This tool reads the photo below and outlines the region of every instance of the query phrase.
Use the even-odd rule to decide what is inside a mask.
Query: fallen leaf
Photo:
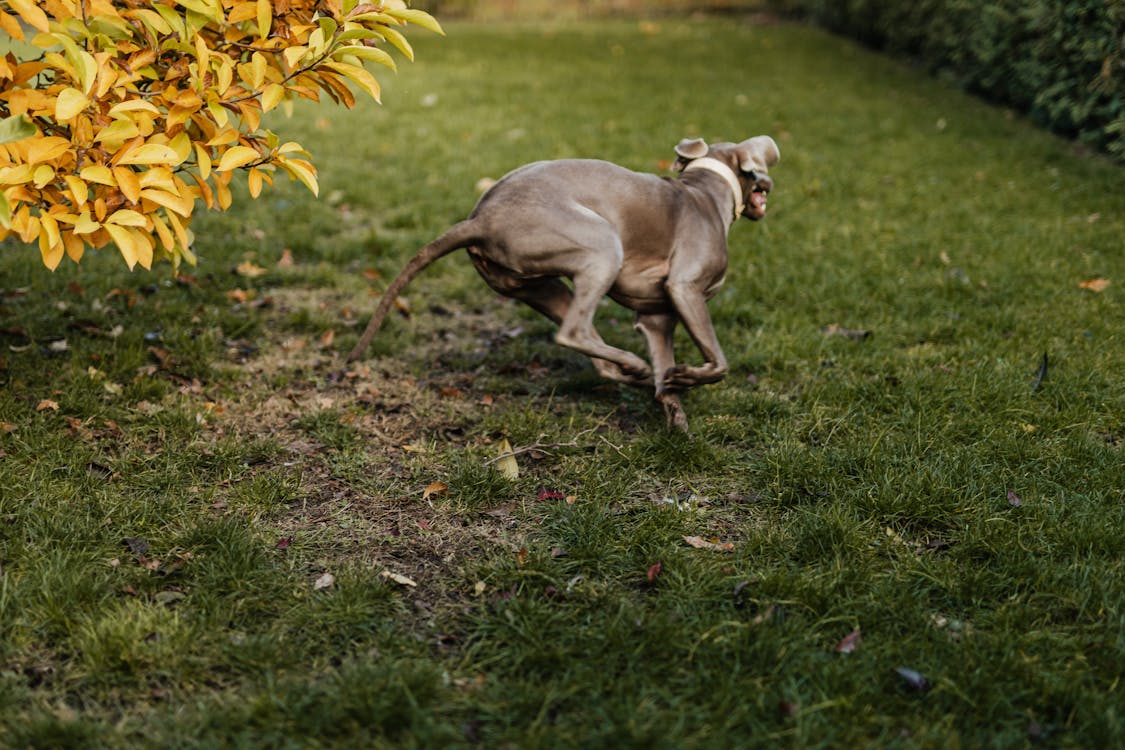
[[[8,434],[16,431],[20,428],[16,425],[5,421],[0,421],[0,433]]]
[[[416,523],[419,528],[425,531],[432,531],[431,525],[424,519],[417,519]]]
[[[931,687],[931,683],[924,675],[917,671],[906,667],[896,667],[894,670],[905,683],[909,687],[918,692],[925,692]]]
[[[328,329],[319,337],[319,344],[321,348],[327,348],[331,346],[334,340],[335,332],[333,329]]]
[[[562,558],[568,556],[567,550],[557,547],[553,547],[550,551],[550,557],[554,559]]]
[[[251,261],[244,261],[236,266],[236,273],[241,276],[248,278],[256,278],[264,275],[268,273],[267,269],[257,265]]]
[[[529,550],[525,548],[521,548],[516,554],[518,564],[521,566],[525,564],[529,556]]]
[[[233,302],[238,303],[245,303],[251,300],[256,296],[256,292],[252,290],[234,289],[226,292],[226,297]]]
[[[1007,500],[1009,505],[1014,507],[1018,507],[1022,506],[1023,502],[1022,498],[1013,491],[1008,489],[1007,494]]]
[[[388,570],[385,570],[380,573],[380,576],[400,585],[414,587],[417,585],[415,581],[403,575],[398,574]]]
[[[479,597],[484,594],[487,589],[487,584],[483,581],[477,581],[474,585],[474,595]]]
[[[537,491],[537,498],[539,501],[552,500],[565,500],[565,494],[557,490],[550,489],[540,484]]]
[[[1109,286],[1111,282],[1107,279],[1100,277],[1096,277],[1080,282],[1078,287],[1097,293],[1103,292]]]
[[[496,467],[501,474],[510,480],[516,480],[519,476],[519,467],[513,454],[513,450],[507,438],[501,440],[497,451],[499,458],[495,462]]]
[[[293,541],[293,536],[281,538],[276,544],[275,547],[276,549],[285,550],[291,545]]]
[[[294,264],[293,254],[289,248],[284,248],[276,266],[280,268],[291,268]]]
[[[50,399],[42,399],[38,404],[36,408],[36,412],[51,411],[58,411],[60,407],[58,403]]]
[[[329,572],[326,572],[317,578],[313,585],[314,590],[320,590],[332,587],[336,581],[334,575]]]
[[[646,576],[649,583],[654,583],[662,570],[662,562],[658,562],[647,568]]]
[[[425,501],[435,495],[446,495],[448,491],[448,485],[440,480],[429,483],[423,491],[422,500]]]
[[[734,551],[734,544],[730,542],[721,542],[716,539],[712,540],[708,540],[698,536],[682,536],[683,540],[688,544],[694,548],[701,549],[707,549],[726,552]]]
[[[855,652],[859,647],[862,637],[860,629],[857,628],[840,640],[836,645],[834,649],[836,653],[845,654],[849,654]]]

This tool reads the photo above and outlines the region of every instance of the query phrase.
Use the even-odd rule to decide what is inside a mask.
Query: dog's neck
[[[683,172],[700,169],[712,172],[722,177],[728,184],[732,190],[734,202],[732,221],[736,221],[745,208],[743,192],[737,176],[729,166],[720,160],[710,157],[703,157],[692,160],[685,167]]]

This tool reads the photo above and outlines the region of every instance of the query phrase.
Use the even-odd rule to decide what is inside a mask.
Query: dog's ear
[[[744,172],[758,171],[765,172],[780,160],[780,152],[776,144],[770,136],[762,135],[747,140],[741,143],[737,148],[740,169]]]
[[[682,159],[688,161],[706,156],[708,152],[708,146],[706,142],[700,138],[694,139],[683,139],[675,148],[675,153]]]

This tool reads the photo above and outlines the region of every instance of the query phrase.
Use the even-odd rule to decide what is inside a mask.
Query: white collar
[[[729,166],[720,160],[710,157],[701,157],[693,160],[686,165],[683,171],[685,172],[695,169],[701,169],[713,172],[724,178],[732,190],[734,199],[734,220],[738,219],[745,207],[743,192],[737,176]]]

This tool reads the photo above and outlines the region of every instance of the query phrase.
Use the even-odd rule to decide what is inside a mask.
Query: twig
[[[1047,375],[1048,369],[1048,353],[1045,351],[1042,356],[1040,366],[1035,380],[1032,387],[1032,393],[1037,392],[1041,387]]]

